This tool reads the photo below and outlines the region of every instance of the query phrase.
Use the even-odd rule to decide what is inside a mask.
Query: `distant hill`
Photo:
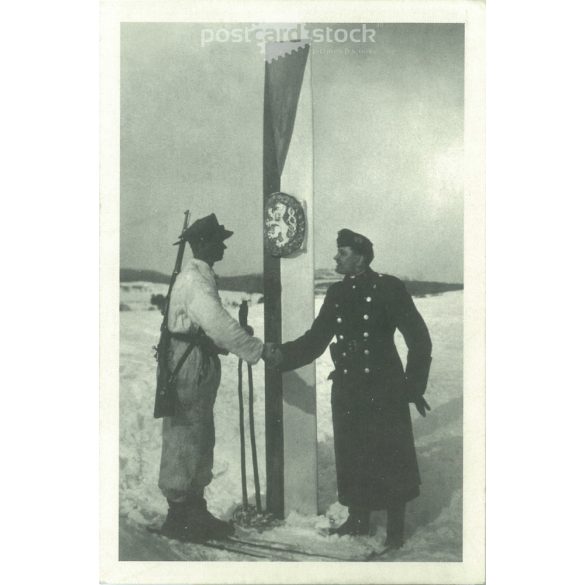
[[[460,283],[446,283],[429,281],[425,281],[403,280],[406,288],[411,295],[416,297],[420,296],[433,295],[451,291],[463,290],[464,286]]]
[[[234,291],[242,291],[248,293],[263,293],[263,276],[260,274],[250,274],[252,275],[232,276],[220,276],[219,283],[219,288],[223,290]]]
[[[120,282],[143,282],[141,281],[149,282],[166,284],[170,283],[170,276],[156,271],[124,268],[120,268]]]
[[[262,293],[263,289],[263,278],[261,274],[249,274],[251,275],[231,276],[220,276],[220,289],[230,291],[240,291],[248,293]],[[120,271],[120,283],[135,282],[149,282],[166,284],[170,283],[170,276],[156,271],[135,269],[122,268]]]
[[[457,283],[447,283],[439,282],[402,279],[406,288],[412,296],[418,297],[437,294],[450,291],[463,290],[463,284]],[[315,281],[315,293],[325,294],[330,285],[334,282],[341,281],[340,275],[330,276],[329,274],[320,276],[319,271],[317,271]]]
[[[220,276],[219,289],[230,291],[240,291],[248,293],[263,293],[263,277],[260,273],[235,276]],[[422,296],[438,294],[450,291],[463,290],[463,283],[449,283],[426,281],[410,280],[404,279],[403,282],[412,296]],[[141,281],[168,284],[171,276],[155,271],[121,268],[120,273],[120,282],[134,282]],[[324,293],[331,284],[341,279],[340,275],[328,269],[321,269],[316,271],[315,278],[315,293]]]

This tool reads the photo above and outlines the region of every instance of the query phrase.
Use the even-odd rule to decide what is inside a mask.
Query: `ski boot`
[[[197,517],[193,512],[191,505],[187,502],[173,502],[169,501],[169,509],[165,520],[161,528],[161,533],[169,538],[185,542],[202,543],[206,541],[209,537],[206,527]]]
[[[194,501],[184,502],[169,502],[169,510],[166,519],[161,528],[161,533],[170,538],[193,543],[203,543],[208,540],[225,538],[235,533],[232,525],[213,516],[208,510],[205,499],[201,498]]]
[[[234,526],[231,522],[227,522],[219,519],[212,515],[207,508],[205,500],[203,500],[203,505],[199,511],[200,517],[208,532],[210,539],[220,539],[225,538],[234,534],[235,530]]]

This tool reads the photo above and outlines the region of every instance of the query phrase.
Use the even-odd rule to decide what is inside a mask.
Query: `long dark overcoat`
[[[419,494],[420,479],[416,457],[408,399],[425,392],[431,360],[431,340],[426,326],[403,283],[396,277],[379,274],[370,269],[355,277],[348,276],[328,289],[323,305],[311,328],[300,338],[282,345],[284,358],[282,370],[292,370],[311,362],[323,353],[334,335],[337,341],[330,346],[335,369],[330,376],[333,382],[331,399],[339,501],[344,505],[371,509],[383,509],[396,500],[408,501]],[[408,349],[407,365],[405,371],[394,342],[396,328],[404,336]]]

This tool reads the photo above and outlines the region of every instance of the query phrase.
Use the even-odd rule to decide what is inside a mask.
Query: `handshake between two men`
[[[279,345],[273,342],[266,342],[263,347],[261,357],[269,368],[275,369],[283,362],[283,354]],[[242,326],[248,335],[254,336],[254,328],[247,324]]]
[[[283,355],[281,350],[278,344],[271,342],[267,342],[264,346],[262,353],[262,358],[265,362],[267,367],[272,368],[276,368],[282,363],[283,359]]]

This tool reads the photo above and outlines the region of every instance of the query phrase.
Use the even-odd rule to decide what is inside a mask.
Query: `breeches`
[[[180,502],[196,496],[203,496],[204,487],[212,481],[213,454],[215,435],[213,409],[221,377],[221,365],[218,357],[202,354],[199,348],[195,347],[183,365],[177,377],[178,406],[176,415],[172,417],[165,417],[163,421],[161,461],[159,479],[159,487],[169,501]],[[172,339],[169,360],[172,369],[187,347],[187,343]]]

